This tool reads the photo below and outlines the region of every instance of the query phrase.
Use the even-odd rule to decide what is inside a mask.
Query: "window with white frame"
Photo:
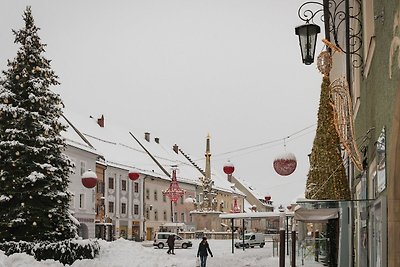
[[[121,189],[122,191],[126,191],[127,189],[127,181],[125,180],[121,180]]]
[[[109,181],[108,188],[110,189],[114,189],[114,178],[113,177],[109,177],[108,180]]]
[[[113,201],[109,201],[108,209],[109,213],[114,213],[114,202]]]
[[[150,190],[148,189],[146,189],[146,199],[149,200],[150,198]]]
[[[158,212],[156,209],[154,212],[154,220],[157,221],[158,221]]]
[[[165,210],[163,213],[163,220],[166,221],[167,221],[167,213]]]
[[[139,183],[135,182],[134,185],[134,192],[137,193],[139,192]]]
[[[104,194],[104,182],[100,180],[97,181],[96,189],[96,193],[100,193]]]
[[[185,222],[185,213],[181,213],[181,222]]]
[[[155,188],[154,195],[154,200],[157,201],[158,199],[158,193],[156,189]]]
[[[126,207],[127,207],[126,203],[121,203],[121,214],[126,214]]]
[[[138,204],[134,204],[134,214],[137,215],[139,214],[139,205]]]
[[[80,161],[80,175],[83,175],[84,172],[86,172],[86,162],[84,161]]]
[[[146,219],[148,219],[149,221],[150,217],[150,209],[148,208],[146,208]]]

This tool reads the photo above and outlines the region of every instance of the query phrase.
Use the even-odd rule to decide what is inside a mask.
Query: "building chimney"
[[[98,118],[97,121],[98,125],[102,128],[104,128],[104,117],[102,114],[101,118]]]
[[[150,133],[149,132],[145,132],[145,140],[149,142],[150,142]]]
[[[173,147],[174,152],[177,154],[179,153],[179,149],[177,144],[174,144]]]
[[[160,140],[158,137],[155,137],[154,140],[158,145]]]

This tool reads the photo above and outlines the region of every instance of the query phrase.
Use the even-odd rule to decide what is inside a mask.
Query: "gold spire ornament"
[[[326,199],[337,200],[350,200],[350,194],[349,185],[341,155],[340,144],[340,140],[334,124],[333,113],[333,108],[330,101],[330,83],[329,76],[324,74],[321,90],[320,101],[318,112],[318,121],[316,133],[313,144],[310,160],[310,167],[307,179],[305,197],[308,199],[317,199],[322,200]]]

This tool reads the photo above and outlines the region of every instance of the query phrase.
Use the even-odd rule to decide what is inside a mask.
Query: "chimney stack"
[[[149,142],[150,142],[150,133],[149,132],[145,132],[145,140]]]
[[[158,145],[160,140],[158,137],[155,137],[154,140]]]
[[[177,144],[174,144],[173,147],[174,152],[177,154],[179,153],[179,149]]]
[[[98,118],[97,121],[98,125],[102,128],[104,128],[104,117],[102,114],[101,118]]]

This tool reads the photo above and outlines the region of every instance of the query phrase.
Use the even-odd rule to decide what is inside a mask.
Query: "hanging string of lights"
[[[282,138],[272,140],[257,144],[244,147],[213,155],[214,159],[231,154],[237,153],[240,152],[246,152],[239,155],[242,155],[252,153],[261,150],[275,146],[280,145],[285,139],[285,142],[289,142],[288,138],[289,139],[293,140],[314,131],[314,129],[305,133],[304,132],[316,126],[316,123],[315,123]],[[203,158],[199,158],[194,160],[192,161],[200,161],[204,160]],[[303,133],[302,136],[298,134]]]

